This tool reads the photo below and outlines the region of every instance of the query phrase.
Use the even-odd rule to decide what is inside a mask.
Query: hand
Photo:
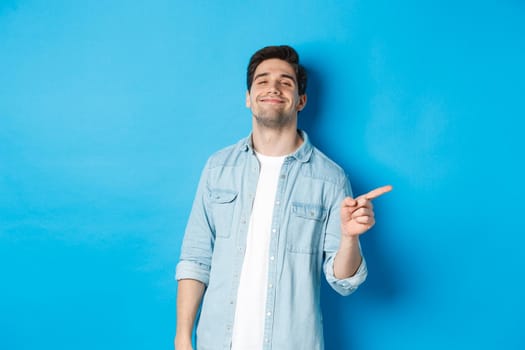
[[[388,185],[388,186],[379,187],[369,192],[354,199],[350,197],[346,197],[343,201],[341,207],[341,218],[342,232],[343,236],[352,237],[356,237],[368,231],[375,223],[373,207],[371,200],[376,198],[392,190],[392,186]]]

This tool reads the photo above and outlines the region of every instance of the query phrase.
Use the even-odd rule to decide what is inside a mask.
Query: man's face
[[[296,123],[297,117],[297,112],[303,109],[306,103],[306,95],[299,96],[296,75],[292,66],[285,61],[278,59],[269,59],[260,63],[255,71],[252,85],[250,90],[246,95],[246,106],[251,109],[253,116],[258,124],[265,127],[274,128],[280,128],[291,123]]]

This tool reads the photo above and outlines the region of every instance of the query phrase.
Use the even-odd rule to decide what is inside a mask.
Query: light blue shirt
[[[264,331],[264,350],[320,350],[324,348],[320,296],[321,274],[323,270],[329,284],[341,295],[349,295],[366,279],[367,271],[364,259],[355,275],[346,279],[336,279],[333,272],[333,262],[340,243],[340,206],[343,199],[351,194],[349,182],[343,170],[311,144],[306,133],[301,131],[304,142],[296,152],[286,157],[282,166],[274,205],[268,266],[268,277],[265,326]],[[238,286],[246,245],[247,231],[259,174],[259,164],[252,147],[251,136],[211,156],[202,174],[183,241],[180,259],[176,271],[176,279],[195,279],[207,285],[197,328],[197,350],[230,350]]]

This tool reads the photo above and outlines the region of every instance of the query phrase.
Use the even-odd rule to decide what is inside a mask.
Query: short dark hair
[[[247,70],[247,89],[250,91],[253,81],[255,71],[259,64],[268,59],[272,59],[274,58],[283,60],[290,64],[294,69],[297,81],[299,95],[304,95],[306,91],[307,79],[307,74],[305,68],[299,64],[299,56],[295,49],[286,45],[282,45],[278,46],[268,46],[261,49],[256,52],[251,56]]]

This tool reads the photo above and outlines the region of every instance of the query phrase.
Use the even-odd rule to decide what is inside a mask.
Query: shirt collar
[[[309,161],[313,151],[313,147],[306,132],[302,130],[298,130],[303,140],[302,145],[293,153],[289,157],[295,158],[299,161],[304,163]],[[241,140],[238,145],[240,151],[249,152],[247,151],[254,152],[253,148],[252,135],[251,133],[249,136]]]

